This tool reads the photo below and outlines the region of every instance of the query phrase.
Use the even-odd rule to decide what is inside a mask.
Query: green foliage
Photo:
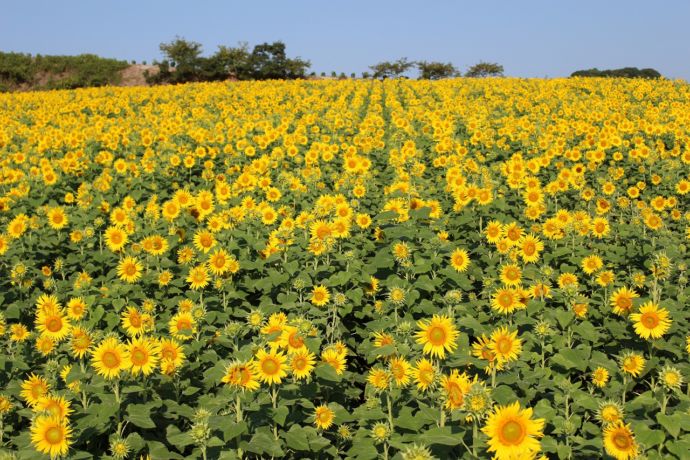
[[[458,71],[452,63],[445,63],[433,61],[429,62],[425,61],[416,62],[420,72],[419,79],[435,80],[454,77],[458,75]]]
[[[384,61],[369,67],[373,73],[372,78],[377,79],[397,78],[402,77],[405,72],[415,66],[414,62],[410,61],[405,57],[392,62],[388,61]]]
[[[491,63],[482,61],[470,67],[465,75],[466,77],[475,78],[487,77],[496,76],[502,76],[504,71],[503,66],[497,63]]]
[[[74,56],[47,56],[16,53],[0,53],[0,87],[8,90],[23,87],[34,89],[71,89],[84,87],[101,86],[117,84],[120,78],[119,72],[129,65],[124,61],[104,58],[91,54],[85,54]]]
[[[601,70],[595,68],[584,70],[579,70],[572,73],[570,77],[603,77],[626,78],[635,78],[656,79],[662,76],[657,70],[650,68],[639,69],[635,67],[624,67],[626,68]]]

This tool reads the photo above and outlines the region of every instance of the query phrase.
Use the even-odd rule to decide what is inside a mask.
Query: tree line
[[[291,58],[287,57],[285,44],[280,41],[259,44],[250,49],[246,43],[240,43],[237,47],[219,46],[215,53],[207,57],[203,57],[203,49],[200,43],[177,37],[172,41],[160,44],[160,50],[164,57],[162,61],[153,63],[159,67],[158,73],[147,77],[150,83],[179,83],[199,81],[214,81],[230,79],[245,80],[292,79],[316,76],[315,72],[307,73],[312,63],[299,57]],[[362,72],[362,78],[386,79],[404,77],[413,67],[419,70],[418,78],[432,80],[462,76],[464,75],[451,63],[431,61],[409,61],[406,57],[393,61],[384,61],[368,67],[372,72]],[[481,62],[468,69],[464,76],[474,77],[503,76],[503,66],[496,63]],[[333,71],[332,76],[337,76]]]

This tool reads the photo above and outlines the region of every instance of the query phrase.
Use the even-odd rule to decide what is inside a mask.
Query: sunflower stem
[[[274,410],[274,414],[277,407],[278,391],[276,387],[275,386],[272,390],[272,395],[271,393],[272,401],[272,406]],[[278,422],[274,421],[273,428],[274,437],[277,441],[278,439],[278,432],[277,423]]]
[[[472,455],[477,458],[478,456],[477,449],[478,427],[478,423],[476,419],[474,419],[473,422],[472,444]]]
[[[391,397],[390,394],[390,388],[386,393],[387,400],[388,420],[391,432],[393,431],[394,424],[393,424],[392,403]]]
[[[623,378],[623,382],[622,399],[622,404],[625,405],[626,399],[626,392],[627,382],[627,378],[624,374]]]

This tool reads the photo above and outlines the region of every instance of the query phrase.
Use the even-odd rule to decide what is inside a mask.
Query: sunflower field
[[[579,79],[527,80],[491,79],[205,83],[147,88],[105,88],[0,95],[0,459],[220,459],[293,458],[410,459],[649,459],[690,458],[690,325],[689,297],[690,85],[666,80]]]

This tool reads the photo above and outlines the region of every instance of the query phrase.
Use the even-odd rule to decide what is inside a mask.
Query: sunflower
[[[408,385],[410,381],[411,373],[411,367],[408,361],[401,357],[394,357],[389,362],[389,370],[395,384],[399,387],[404,387]]]
[[[623,407],[617,402],[609,400],[610,401],[606,401],[600,402],[596,414],[596,418],[605,426],[609,424],[615,423],[623,419],[624,413]]]
[[[658,339],[668,332],[672,322],[669,318],[669,314],[668,310],[661,308],[656,304],[650,301],[640,306],[639,313],[634,313],[630,315],[630,319],[634,322],[634,326],[636,334],[644,339]]]
[[[522,275],[522,271],[517,265],[513,264],[508,264],[501,267],[500,278],[501,282],[507,286],[516,286],[520,284]]]
[[[608,383],[610,376],[609,371],[602,367],[597,367],[592,374],[592,383],[598,387],[602,388]]]
[[[43,336],[48,337],[57,342],[61,341],[68,336],[71,326],[67,318],[63,316],[61,310],[55,308],[51,309],[40,309],[37,315],[35,323],[37,329]]]
[[[32,373],[28,378],[28,379],[22,382],[20,396],[31,406],[37,405],[42,397],[46,396],[50,390],[50,386],[48,382],[45,378],[36,375]]]
[[[33,422],[31,428],[31,440],[35,447],[38,451],[50,455],[51,459],[66,455],[69,449],[71,442],[71,430],[66,419],[62,419],[54,416],[39,416]]]
[[[491,307],[500,313],[505,314],[509,314],[519,309],[527,308],[525,304],[521,302],[518,291],[509,287],[503,287],[494,292],[491,299]]]
[[[329,302],[330,298],[330,294],[328,288],[322,285],[317,285],[312,290],[311,303],[317,306],[324,306]]]
[[[461,375],[458,370],[453,370],[450,375],[442,375],[440,382],[440,386],[444,391],[443,395],[445,400],[444,407],[449,410],[453,410],[462,408],[465,396],[470,390],[472,383],[470,379],[464,371]]]
[[[285,326],[282,331],[280,336],[275,341],[276,345],[287,350],[288,353],[293,353],[293,352],[301,350],[305,348],[304,339],[299,330],[299,329],[293,326]]]
[[[525,263],[535,262],[539,260],[540,254],[544,249],[544,244],[539,238],[532,234],[524,236],[519,240],[518,245],[520,252],[520,256]]]
[[[491,335],[491,341],[489,345],[489,349],[494,355],[498,363],[501,364],[509,362],[517,359],[522,350],[522,345],[521,341],[517,336],[517,331],[510,332],[507,327],[502,327],[493,331]]]
[[[191,289],[196,290],[205,288],[209,283],[209,276],[205,266],[203,265],[198,265],[190,270],[186,280],[190,285]]]
[[[629,460],[638,457],[638,446],[633,433],[629,425],[624,424],[623,420],[618,420],[617,422],[610,424],[604,428],[603,437],[604,446],[607,453],[617,460]]]
[[[88,310],[88,306],[80,296],[75,298],[71,298],[67,303],[67,314],[70,319],[77,321],[82,319],[86,314]]]
[[[325,363],[331,366],[335,371],[337,375],[343,374],[346,368],[346,353],[340,353],[336,350],[332,348],[328,348],[321,353],[321,360]]]
[[[673,391],[679,391],[683,383],[683,376],[679,369],[669,365],[665,365],[659,372],[659,380],[664,387],[668,390]]]
[[[10,340],[17,342],[22,342],[28,339],[30,334],[27,327],[20,323],[12,324],[9,329],[10,329]]]
[[[335,417],[335,413],[326,405],[323,404],[315,408],[315,412],[314,416],[315,420],[314,422],[317,428],[324,430],[328,429],[333,423]]]
[[[438,373],[432,362],[425,358],[422,358],[416,362],[414,367],[410,371],[410,375],[414,380],[419,391],[426,391],[434,384]]]
[[[459,334],[451,318],[444,315],[433,315],[431,321],[425,320],[418,321],[417,325],[421,330],[416,333],[416,343],[423,345],[423,354],[429,354],[433,357],[444,359],[446,352],[452,353],[457,346],[456,341]]]
[[[105,238],[106,246],[113,252],[118,252],[125,246],[128,241],[128,236],[126,232],[120,228],[113,226],[106,228],[105,234]]]
[[[214,252],[209,258],[207,262],[209,269],[213,274],[218,276],[222,275],[228,271],[230,267],[230,262],[234,259],[223,249],[219,249]]]
[[[623,316],[629,314],[633,306],[633,300],[639,297],[639,294],[634,290],[623,287],[616,290],[612,295],[610,301],[615,314]]]
[[[314,368],[315,362],[315,355],[304,347],[290,354],[288,359],[290,368],[293,376],[296,380],[304,379],[310,376]]]
[[[89,332],[85,329],[81,327],[74,327],[71,332],[71,336],[70,345],[72,353],[74,356],[81,359],[86,353],[91,346],[93,341],[91,336]]]
[[[176,368],[181,366],[185,359],[185,355],[183,350],[179,343],[178,343],[173,339],[168,338],[164,339],[159,339],[158,347],[161,360],[166,360],[172,363]]]
[[[142,373],[146,376],[152,373],[158,364],[160,352],[157,341],[148,338],[138,337],[131,340],[126,346],[125,365],[130,371],[134,375]]]
[[[121,324],[128,336],[132,337],[141,335],[145,332],[146,328],[142,313],[135,307],[129,306],[121,315]]]
[[[503,225],[498,221],[490,221],[487,225],[484,231],[486,240],[490,243],[494,244],[503,238],[504,234],[503,229]]]
[[[127,368],[126,356],[127,352],[125,346],[119,342],[117,338],[111,337],[103,340],[91,353],[92,359],[92,363],[98,374],[106,379],[110,379],[118,377],[121,371]]]
[[[174,315],[169,322],[169,330],[173,337],[179,340],[190,340],[197,330],[196,320],[190,312],[183,312],[181,311]]]
[[[41,398],[40,398],[38,403],[34,408],[35,411],[40,412],[46,412],[50,415],[62,419],[68,417],[73,412],[70,407],[71,403],[62,396],[52,395],[47,395]]]
[[[450,257],[451,265],[457,272],[462,272],[466,271],[470,263],[468,252],[464,249],[459,248],[454,250]]]
[[[257,374],[260,381],[269,385],[281,383],[281,379],[287,375],[285,363],[287,359],[285,355],[281,352],[276,352],[272,351],[268,353],[265,350],[261,349],[255,354],[254,369]]]
[[[60,230],[65,227],[68,223],[68,218],[63,208],[59,207],[55,207],[48,210],[47,214],[49,226],[55,230]]]
[[[206,253],[216,245],[216,240],[212,233],[206,230],[200,230],[195,233],[193,240],[194,244],[198,251]]]
[[[601,258],[597,255],[591,255],[582,259],[581,264],[582,269],[586,274],[590,275],[594,273],[603,267],[603,262]]]
[[[382,391],[388,389],[390,384],[391,378],[391,373],[385,369],[379,367],[375,367],[370,369],[369,374],[367,378],[367,382],[371,384],[377,391]]]
[[[117,273],[120,279],[128,283],[134,283],[140,279],[142,275],[142,271],[143,265],[134,257],[128,256],[123,259],[118,263],[117,268]]]
[[[638,353],[630,351],[623,354],[619,359],[619,364],[622,371],[634,377],[638,377],[644,368],[646,363],[644,357]]]
[[[221,380],[222,382],[244,391],[253,391],[259,388],[260,384],[257,379],[257,375],[252,362],[241,362],[237,361],[229,365],[226,369],[225,374]]]
[[[537,438],[543,436],[544,419],[532,419],[532,408],[521,409],[518,401],[506,406],[497,406],[489,416],[482,430],[489,438],[487,442],[489,452],[494,452],[497,460],[503,460],[523,458],[532,458],[535,453],[541,450],[541,446]]]
[[[590,229],[594,236],[600,239],[608,235],[610,231],[610,227],[609,223],[607,219],[600,217],[598,217],[592,220]]]

